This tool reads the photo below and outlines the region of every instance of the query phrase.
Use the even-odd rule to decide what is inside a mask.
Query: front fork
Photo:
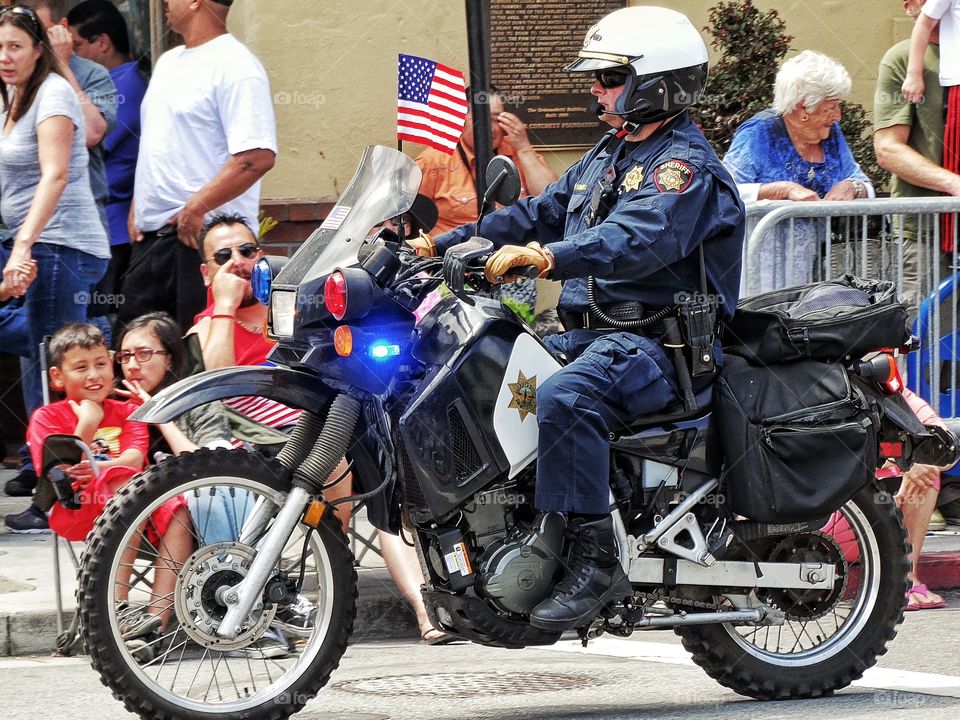
[[[285,546],[313,496],[321,493],[323,484],[345,454],[361,411],[361,400],[341,393],[331,403],[325,419],[304,411],[292,436],[278,456],[278,460],[289,469],[294,469],[291,490],[282,504],[271,527],[259,542],[255,557],[246,576],[236,585],[219,589],[216,600],[228,609],[217,630],[219,636],[234,640],[243,630],[243,624],[262,595],[264,586],[278,565]],[[241,535],[241,541],[253,542],[269,521],[276,506],[272,503],[266,502],[259,505]]]
[[[220,636],[229,639],[235,639],[243,630],[243,623],[262,594],[264,586],[272,574],[279,561],[284,547],[312,498],[311,494],[299,487],[294,487],[281,507],[273,525],[264,537],[248,573],[238,585],[222,589],[218,600],[227,607],[227,611],[217,631]]]

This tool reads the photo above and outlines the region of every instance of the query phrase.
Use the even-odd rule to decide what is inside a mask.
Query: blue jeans
[[[16,298],[10,300],[0,308],[0,347],[6,352],[22,356],[30,354],[31,343],[26,312],[23,299]],[[0,267],[5,267],[10,252],[9,243],[0,244]]]
[[[201,544],[206,545],[221,542],[229,542],[238,540],[244,523],[256,503],[254,496],[248,491],[234,488],[219,487],[212,493],[205,489],[198,498],[189,493],[187,497],[193,523]]]
[[[106,271],[108,260],[69,247],[38,242],[32,247],[32,256],[38,266],[38,275],[26,294],[25,305],[30,332],[31,354],[20,361],[26,411],[29,415],[43,403],[39,357],[39,346],[45,337],[53,334],[64,325],[71,322],[83,323],[88,321],[88,306],[93,288]]]

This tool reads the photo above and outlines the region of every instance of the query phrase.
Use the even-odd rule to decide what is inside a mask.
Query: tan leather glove
[[[437,257],[437,248],[435,242],[432,237],[421,230],[418,237],[408,239],[405,241],[409,246],[413,248],[418,256],[429,257]]]
[[[507,245],[496,251],[488,260],[485,267],[485,276],[488,282],[495,284],[518,281],[523,277],[509,272],[511,268],[526,266],[535,266],[538,270],[538,277],[545,277],[549,271],[553,269],[553,257],[536,242],[531,242],[525,246]]]

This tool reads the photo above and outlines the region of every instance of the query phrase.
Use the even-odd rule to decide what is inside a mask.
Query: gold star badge
[[[623,191],[638,190],[643,181],[643,167],[638,165],[631,169],[626,175],[622,184]]]
[[[508,383],[508,387],[512,395],[508,408],[517,409],[520,415],[521,422],[523,422],[528,414],[536,414],[537,403],[536,398],[536,375],[530,378],[526,378],[523,372],[519,371],[517,382],[513,383]]]

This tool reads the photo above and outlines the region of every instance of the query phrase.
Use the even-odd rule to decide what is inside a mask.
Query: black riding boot
[[[567,573],[555,587],[551,597],[539,603],[531,612],[530,624],[538,628],[562,631],[578,627],[594,619],[606,604],[614,600],[618,600],[630,594],[631,586],[618,560],[612,518],[608,517],[590,522],[577,517],[570,521],[569,529],[574,533],[574,540],[567,559]]]

